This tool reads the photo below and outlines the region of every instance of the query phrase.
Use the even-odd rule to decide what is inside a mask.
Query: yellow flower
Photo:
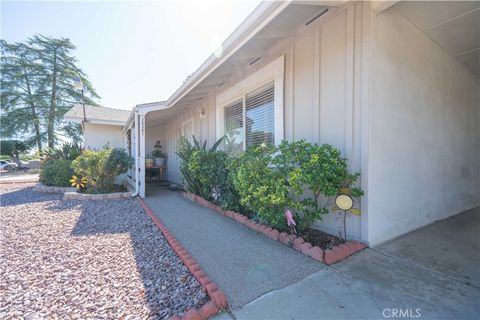
[[[85,187],[87,182],[87,178],[86,177],[82,177],[80,178],[75,175],[74,174],[70,180],[69,180],[71,184],[72,187],[76,187],[78,189],[83,188]]]

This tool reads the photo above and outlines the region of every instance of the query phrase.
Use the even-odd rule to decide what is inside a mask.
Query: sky
[[[137,104],[164,100],[168,99],[187,77],[199,67],[255,8],[259,4],[260,0],[245,0],[151,1],[147,2],[141,1],[33,1],[1,1],[1,24],[0,37],[9,42],[22,42],[37,33],[48,36],[69,38],[76,47],[74,55],[78,60],[78,65],[86,74],[101,98],[98,103],[104,106],[129,110]]]

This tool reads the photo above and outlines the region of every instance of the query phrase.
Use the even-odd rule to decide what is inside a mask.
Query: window
[[[275,145],[274,130],[274,85],[271,83],[247,95],[245,99],[245,104],[246,140],[246,147],[253,145],[258,145],[262,143]]]
[[[267,144],[279,144],[283,138],[283,65],[284,61],[283,56],[273,62],[226,91],[217,97],[217,137],[226,136],[224,146],[224,150],[228,153],[232,153],[242,151],[252,145]]]
[[[225,114],[224,125],[225,123],[224,133],[226,137],[225,144],[225,152],[230,153],[235,152],[243,150],[244,142],[244,135],[243,112],[243,100],[239,100],[225,107]]]

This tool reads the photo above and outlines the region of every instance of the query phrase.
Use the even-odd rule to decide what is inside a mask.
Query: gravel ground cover
[[[46,318],[71,319],[166,319],[173,315],[181,315],[188,309],[201,307],[208,299],[200,285],[174,253],[163,236],[146,215],[136,200],[64,201],[60,195],[39,193],[32,190],[33,184],[0,184],[1,201],[0,252],[0,319],[42,319]]]

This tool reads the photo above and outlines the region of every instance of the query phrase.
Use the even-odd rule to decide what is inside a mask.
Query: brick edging
[[[208,302],[198,310],[196,309],[190,309],[185,312],[182,318],[175,316],[171,317],[170,320],[186,319],[191,320],[203,320],[215,315],[222,309],[227,308],[227,300],[225,295],[209,277],[205,273],[190,254],[188,252],[176,239],[170,231],[162,224],[160,220],[153,212],[143,199],[137,198],[143,209],[162,233],[171,247],[179,257],[187,268],[194,276],[203,288],[210,298],[212,302]]]
[[[196,194],[185,192],[181,192],[182,196],[214,211],[224,216],[234,220],[248,227],[288,246],[292,247],[296,250],[314,259],[327,265],[330,265],[340,261],[367,247],[366,244],[356,241],[348,241],[332,248],[328,250],[323,250],[317,246],[313,246],[309,242],[305,242],[303,238],[274,229],[258,223],[250,219],[246,216],[236,212],[224,209]]]

